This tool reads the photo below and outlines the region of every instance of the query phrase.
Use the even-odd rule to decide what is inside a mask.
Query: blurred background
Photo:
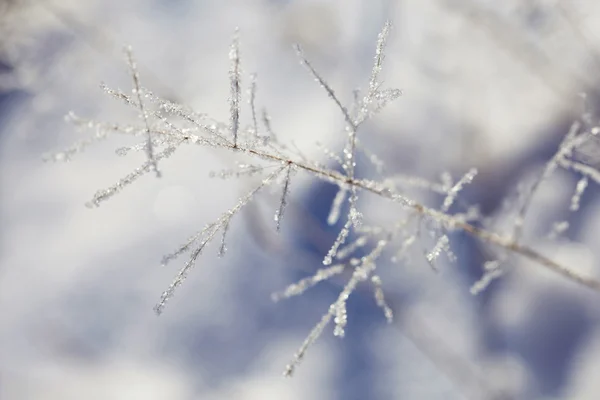
[[[312,158],[328,161],[316,141],[337,152],[344,147],[343,122],[336,107],[300,65],[291,45],[299,42],[314,65],[345,101],[350,101],[353,89],[367,86],[377,35],[387,18],[393,22],[383,74],[385,85],[403,89],[404,95],[364,128],[359,138],[385,162],[386,171],[435,179],[445,170],[458,177],[474,166],[480,173],[463,195],[470,204],[479,204],[484,216],[502,220],[505,199],[511,199],[520,182],[540,171],[576,118],[596,124],[600,67],[600,3],[593,0],[220,0],[86,0],[0,0],[0,399],[503,399],[598,399],[600,390],[600,297],[520,259],[481,295],[471,296],[468,289],[480,276],[491,249],[458,232],[450,238],[459,261],[443,263],[436,275],[421,261],[378,264],[387,298],[397,318],[388,325],[368,290],[360,290],[349,299],[347,337],[334,338],[329,327],[291,379],[282,378],[283,368],[344,285],[343,279],[324,283],[302,296],[275,305],[269,295],[318,269],[340,226],[327,227],[326,220],[336,187],[301,175],[292,183],[290,202],[280,235],[275,234],[273,219],[280,189],[265,193],[233,221],[226,258],[216,258],[217,245],[207,251],[160,318],[151,309],[185,259],[163,269],[160,258],[179,246],[192,233],[217,218],[251,188],[253,182],[211,179],[208,172],[234,165],[232,154],[189,147],[162,163],[163,178],[144,177],[96,210],[83,206],[97,190],[108,187],[144,162],[143,153],[118,158],[113,150],[127,144],[114,138],[94,145],[68,163],[42,163],[42,154],[67,147],[83,135],[62,119],[69,111],[101,121],[135,123],[137,113],[104,94],[98,84],[129,90],[131,84],[121,47],[132,44],[145,88],[226,122],[228,115],[228,50],[235,27],[240,29],[243,73],[258,73],[257,102],[269,110],[274,131]],[[600,208],[597,188],[590,184],[577,213],[569,214],[569,201],[579,177],[561,171],[541,187],[528,218],[526,242],[548,255],[598,277]],[[360,204],[368,219],[394,220],[394,210],[365,195]],[[558,242],[545,238],[553,223],[567,219],[571,226]],[[592,150],[586,160],[593,165],[599,152]],[[361,162],[358,170],[367,174],[368,162]]]

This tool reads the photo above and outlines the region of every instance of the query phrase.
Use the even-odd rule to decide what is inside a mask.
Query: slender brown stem
[[[425,206],[417,202],[400,197],[385,189],[372,187],[364,181],[354,178],[350,178],[337,172],[319,168],[305,163],[292,160],[279,155],[262,152],[258,150],[249,148],[244,149],[238,143],[237,148],[252,156],[290,165],[323,178],[345,184],[393,201],[397,202],[419,215],[431,218],[440,222],[448,228],[461,230],[483,241],[524,257],[555,272],[572,281],[594,290],[600,292],[600,281],[588,276],[582,275],[566,266],[559,263],[531,248],[518,242],[511,238],[476,226],[458,219],[453,216]],[[234,149],[234,145],[222,144],[218,147]]]

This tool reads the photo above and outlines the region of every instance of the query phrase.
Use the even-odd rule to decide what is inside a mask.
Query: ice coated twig
[[[559,161],[559,165],[566,169],[572,170],[581,174],[595,182],[596,184],[600,184],[600,172],[594,168],[588,165],[576,161],[561,159]]]
[[[578,144],[584,140],[584,136],[577,136],[581,127],[580,122],[576,121],[571,126],[569,131],[561,143],[558,150],[553,157],[549,160],[544,169],[526,194],[514,223],[513,234],[514,240],[519,240],[522,234],[525,217],[531,204],[533,197],[541,183],[547,179],[556,169],[561,161],[568,155],[569,155]]]
[[[579,209],[580,203],[581,198],[584,192],[587,187],[589,182],[588,178],[584,176],[584,177],[579,180],[576,186],[576,188],[575,192],[571,198],[570,211],[576,211]]]
[[[212,229],[216,223],[210,223],[202,230],[198,232],[192,236],[182,245],[178,249],[171,253],[163,256],[161,263],[162,266],[166,266],[171,261],[177,258],[182,254],[190,250],[191,246],[195,243],[202,237],[204,236],[207,231]]]
[[[256,78],[256,74],[252,74],[250,78],[251,82],[249,93],[249,99],[248,101],[250,108],[252,119],[252,128],[256,138],[259,138],[259,133],[256,112],[256,95],[257,89]]]
[[[303,51],[300,45],[295,45],[295,49],[298,56],[302,63],[308,70],[312,74],[314,78],[327,93],[329,97],[333,100],[339,109],[342,113],[347,124],[351,129],[355,130],[356,128],[355,124],[346,107],[342,103],[334,91],[315,69],[312,65],[304,55]]]
[[[344,264],[337,264],[332,266],[320,269],[313,275],[288,286],[286,289],[281,292],[276,292],[271,295],[272,300],[276,302],[285,299],[304,293],[307,290],[322,281],[331,278],[332,276],[340,274],[344,270],[345,266]]]
[[[336,301],[330,305],[328,311],[315,326],[304,341],[284,370],[284,376],[291,377],[295,371],[296,367],[301,363],[308,349],[321,335],[324,329],[333,317],[336,325],[334,331],[335,336],[344,336],[344,328],[347,320],[346,311],[346,300],[360,282],[366,280],[375,269],[375,260],[380,256],[383,249],[388,243],[384,241],[380,241],[373,251],[369,255],[362,258],[360,265],[356,266],[352,277],[339,295]]]
[[[331,247],[323,259],[324,268],[273,295],[275,301],[300,294],[319,283],[348,271],[351,275],[336,300],[306,338],[286,368],[285,375],[290,376],[304,357],[307,350],[320,336],[329,322],[334,321],[334,336],[344,336],[348,317],[347,300],[360,284],[370,281],[376,303],[382,310],[386,319],[391,322],[393,315],[385,300],[380,277],[374,274],[384,250],[392,246],[392,260],[406,257],[415,244],[420,238],[422,224],[436,241],[430,251],[423,250],[427,262],[435,268],[435,262],[443,251],[452,259],[449,236],[453,232],[459,230],[499,249],[502,254],[517,255],[551,270],[576,283],[600,292],[600,281],[556,262],[521,242],[522,227],[533,196],[540,184],[559,166],[582,176],[571,200],[571,209],[576,209],[588,183],[600,183],[600,171],[572,158],[572,152],[589,138],[589,134],[580,133],[580,123],[574,124],[556,153],[526,196],[518,211],[512,236],[501,234],[481,222],[477,209],[462,202],[458,195],[465,185],[472,181],[477,171],[473,168],[454,184],[449,174],[442,175],[442,183],[404,175],[384,176],[384,162],[356,137],[362,124],[401,95],[401,90],[385,88],[380,77],[390,25],[386,23],[378,38],[373,67],[364,97],[355,91],[354,102],[349,110],[326,81],[306,58],[300,47],[296,48],[300,60],[342,113],[347,136],[341,156],[325,149],[325,155],[340,165],[342,172],[307,157],[294,146],[285,145],[273,131],[268,113],[263,109],[261,118],[265,136],[260,136],[256,111],[256,84],[254,75],[250,80],[249,99],[251,127],[242,126],[240,119],[242,101],[239,35],[236,31],[229,53],[230,116],[228,122],[219,122],[183,106],[160,98],[141,86],[133,56],[128,52],[128,62],[134,85],[134,96],[103,86],[104,92],[142,113],[143,126],[134,126],[75,121],[76,125],[94,130],[96,136],[80,142],[50,159],[66,160],[90,144],[113,132],[137,137],[146,135],[144,143],[118,148],[117,153],[123,157],[137,150],[146,150],[146,162],[110,187],[96,193],[87,205],[98,206],[151,170],[159,174],[157,163],[185,144],[194,144],[230,152],[250,160],[238,164],[237,169],[229,169],[210,175],[223,178],[260,176],[264,178],[232,208],[191,237],[177,249],[163,258],[162,263],[166,264],[186,252],[192,253],[155,305],[156,314],[160,314],[194,267],[200,255],[211,241],[219,242],[218,255],[225,256],[227,234],[233,217],[252,200],[259,191],[277,181],[283,183],[279,206],[275,213],[276,229],[279,229],[289,197],[290,179],[297,170],[334,185],[338,188],[327,219],[329,225],[337,225],[343,209],[347,205],[346,219]],[[358,195],[368,194],[396,206],[399,216],[390,216],[385,225],[372,227],[363,221]],[[470,288],[473,293],[480,292],[502,273],[502,260],[486,262],[484,276]],[[444,199],[437,209],[404,192],[405,187],[423,189]],[[377,178],[363,178],[356,169],[357,151],[365,154],[376,169]]]
[[[449,247],[449,240],[447,235],[442,235],[438,240],[433,249],[425,255],[426,260],[432,268],[436,271],[438,270],[434,263],[434,262],[439,256],[443,251],[448,251]]]
[[[442,206],[442,211],[447,212],[450,208],[454,202],[459,191],[467,184],[471,183],[477,173],[477,169],[473,168],[467,173],[449,190],[445,199]]]
[[[345,259],[358,249],[365,246],[368,242],[368,235],[363,235],[348,245],[344,247],[339,249],[336,254],[336,258],[339,260]]]
[[[279,233],[281,226],[281,222],[285,208],[287,204],[287,200],[289,193],[289,188],[292,170],[292,166],[290,163],[286,168],[286,172],[283,189],[279,207],[276,214],[274,218],[276,222],[276,229]]]
[[[151,131],[147,113],[142,100],[141,90],[138,71],[136,63],[132,53],[132,48],[128,45],[125,50],[133,82],[134,88],[133,90],[137,98],[139,109],[146,128],[147,139],[146,142],[146,153],[152,169],[156,174],[157,178],[161,176],[154,153]]]
[[[344,226],[340,231],[334,243],[323,260],[323,265],[330,265],[332,262],[334,257],[336,257],[337,252],[340,246],[344,244],[347,237],[349,233],[352,220],[348,219]]]
[[[268,185],[282,172],[285,167],[283,167],[274,172],[262,181],[261,183],[245,196],[240,199],[236,206],[223,214],[216,223],[212,224],[209,229],[203,231],[201,242],[192,253],[191,257],[179,272],[171,284],[161,296],[160,300],[154,309],[157,314],[161,314],[170,298],[173,296],[176,290],[183,282],[186,279],[189,272],[195,265],[197,259],[207,244],[212,241],[219,230],[228,228],[231,218],[253,199],[255,194]],[[221,244],[220,251],[224,251],[224,240]]]
[[[185,280],[189,272],[195,265],[197,258],[201,254],[205,247],[214,237],[222,226],[223,222],[213,225],[201,242],[193,251],[191,256],[184,266],[181,269],[171,284],[162,294],[158,303],[155,305],[154,310],[159,316],[163,311],[167,303],[173,296],[176,290]]]
[[[488,287],[491,283],[493,281],[503,275],[504,271],[500,267],[503,261],[499,260],[492,261],[487,261],[484,265],[484,273],[482,277],[470,287],[470,292],[472,295],[476,295],[480,293]]]
[[[223,258],[227,250],[226,243],[226,237],[227,233],[228,233],[232,215],[228,215],[230,216],[225,220],[222,230],[222,234],[220,247],[218,252],[218,256]]]
[[[335,312],[333,305],[329,307],[329,312],[324,315],[323,316],[317,325],[315,325],[300,347],[294,355],[292,360],[286,365],[283,375],[286,377],[292,377],[296,368],[302,361],[309,347],[315,343],[331,320]]]
[[[240,74],[239,38],[239,31],[236,29],[230,50],[229,58],[231,63],[230,76],[230,131],[233,138],[233,147],[236,148],[238,144],[239,116],[240,112],[241,93]]]
[[[146,128],[130,125],[125,125],[113,123],[107,123],[79,117],[75,113],[71,111],[64,118],[66,122],[72,124],[79,130],[89,130],[93,131],[93,136],[80,140],[61,151],[57,152],[45,153],[42,158],[46,162],[66,162],[71,160],[76,154],[83,152],[86,148],[95,143],[103,140],[115,133],[135,136],[146,133]],[[135,146],[146,150],[146,143]]]
[[[366,256],[361,258],[356,265],[352,276],[340,294],[337,301],[333,304],[335,311],[335,316],[334,320],[335,324],[334,333],[335,336],[344,336],[347,319],[346,302],[351,293],[353,293],[359,283],[368,279],[376,267],[376,262],[385,247],[387,246],[388,242],[384,240],[380,240],[374,249]]]
[[[380,277],[376,275],[371,277],[371,281],[373,285],[374,295],[377,304],[383,311],[385,317],[388,323],[393,323],[393,311],[388,305],[385,299],[384,293],[382,287],[382,281]]]
[[[171,156],[177,148],[177,144],[169,147],[157,154],[151,159],[147,161],[141,166],[120,180],[112,186],[106,189],[96,192],[91,201],[85,204],[90,208],[99,206],[101,202],[105,201],[122,190],[123,188],[132,183],[146,173],[155,170],[155,166],[157,161]]]
[[[327,220],[328,225],[334,225],[338,222],[340,215],[342,206],[347,194],[347,187],[343,186],[339,188],[333,201],[331,207]]]
[[[369,107],[378,94],[381,83],[379,79],[379,76],[382,69],[385,56],[385,48],[391,28],[391,23],[387,21],[378,36],[378,39],[376,47],[376,52],[369,82],[369,89],[367,95],[363,98],[360,113],[357,119],[357,124],[361,124],[367,117],[369,113]]]

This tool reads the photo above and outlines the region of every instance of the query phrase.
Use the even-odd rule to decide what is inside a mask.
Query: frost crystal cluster
[[[415,262],[414,253],[434,270],[438,270],[440,256],[459,263],[452,251],[452,231],[463,231],[490,245],[493,256],[484,264],[484,275],[470,288],[473,294],[479,293],[510,266],[513,257],[523,257],[589,288],[600,291],[600,283],[550,259],[523,243],[523,229],[533,197],[540,185],[559,167],[579,175],[580,179],[568,208],[576,212],[587,185],[600,183],[600,171],[574,157],[579,148],[596,139],[599,129],[591,123],[575,122],[553,157],[527,190],[522,191],[513,207],[516,215],[507,234],[503,233],[479,215],[477,208],[467,204],[459,198],[461,191],[477,178],[477,169],[471,169],[455,180],[450,174],[443,174],[439,182],[400,174],[387,174],[379,157],[364,146],[360,138],[362,125],[403,94],[399,89],[385,87],[380,76],[384,62],[385,49],[391,26],[387,22],[378,37],[372,69],[366,90],[362,93],[357,91],[352,102],[347,106],[306,57],[300,47],[296,47],[298,58],[310,76],[336,106],[344,122],[345,142],[341,155],[320,145],[327,162],[337,165],[336,169],[319,160],[311,160],[292,146],[284,144],[271,129],[271,116],[263,109],[258,113],[256,103],[256,77],[251,74],[249,90],[242,90],[242,73],[238,31],[229,50],[230,116],[228,121],[220,122],[183,106],[161,98],[142,86],[134,58],[130,49],[125,49],[133,88],[129,93],[103,86],[105,93],[137,111],[140,123],[133,125],[100,122],[69,115],[68,120],[79,128],[91,130],[93,135],[58,153],[47,155],[48,160],[67,161],[90,145],[111,135],[126,135],[140,138],[141,143],[116,149],[117,156],[125,156],[133,152],[145,152],[146,161],[111,186],[95,193],[87,205],[96,208],[147,173],[162,175],[161,161],[173,155],[183,146],[193,145],[232,151],[241,159],[232,169],[210,173],[212,177],[257,179],[255,186],[215,220],[193,234],[178,248],[164,256],[162,263],[166,264],[187,253],[187,260],[158,300],[154,310],[160,314],[197,263],[199,257],[210,242],[217,242],[219,256],[225,256],[228,230],[233,218],[265,188],[279,185],[279,205],[273,213],[273,228],[278,231],[285,221],[285,211],[294,187],[293,179],[299,172],[329,182],[338,188],[327,219],[329,226],[343,220],[343,225],[330,245],[314,275],[305,278],[272,295],[273,300],[277,301],[301,294],[319,283],[335,276],[348,278],[338,297],[309,334],[285,369],[285,375],[290,376],[304,357],[308,349],[332,322],[334,335],[344,337],[348,318],[347,301],[360,284],[372,289],[374,299],[388,323],[393,320],[393,312],[386,302],[384,292],[385,283],[377,273],[378,264],[392,260]],[[390,218],[390,226],[371,226],[359,208],[359,198],[365,194],[373,195],[394,205],[399,212]],[[378,176],[368,179],[360,176],[355,164],[359,153],[371,162]],[[426,191],[438,199],[437,206],[425,205],[410,194],[415,191]],[[248,94],[250,126],[241,125],[240,118],[244,92]],[[568,228],[568,222],[558,221],[549,236],[556,237]]]

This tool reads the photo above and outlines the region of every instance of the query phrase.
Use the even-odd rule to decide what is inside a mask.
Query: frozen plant
[[[336,106],[344,122],[346,139],[342,155],[321,146],[327,160],[341,167],[339,171],[327,166],[324,161],[310,159],[294,147],[284,144],[271,129],[271,118],[265,110],[258,112],[256,102],[256,77],[251,74],[247,103],[251,124],[245,127],[240,121],[244,95],[238,34],[237,30],[229,52],[230,121],[221,122],[183,106],[161,98],[142,86],[134,58],[130,49],[125,50],[133,87],[129,93],[102,85],[106,94],[137,110],[140,124],[107,123],[78,117],[72,112],[67,119],[78,127],[94,131],[93,135],[61,152],[46,156],[49,160],[66,161],[96,141],[118,134],[139,137],[139,144],[118,148],[115,152],[121,156],[140,151],[147,155],[144,163],[111,186],[95,193],[87,205],[96,208],[147,173],[162,176],[161,160],[171,156],[186,144],[232,151],[241,159],[234,167],[211,175],[224,178],[259,177],[257,184],[216,219],[192,235],[178,248],[164,256],[162,263],[167,264],[188,252],[188,258],[156,304],[155,311],[160,314],[194,267],[203,250],[212,242],[218,242],[218,255],[225,256],[227,246],[227,235],[232,219],[264,189],[276,185],[280,186],[279,204],[274,213],[274,229],[280,230],[297,173],[305,173],[336,186],[338,190],[332,203],[327,223],[334,226],[342,217],[343,225],[323,258],[323,266],[311,276],[303,279],[272,295],[273,300],[277,301],[301,294],[320,282],[342,274],[350,276],[338,297],[309,334],[285,369],[285,375],[291,376],[311,345],[317,340],[329,323],[334,322],[333,335],[343,337],[348,319],[347,300],[359,285],[368,285],[386,320],[392,322],[393,312],[386,302],[384,292],[385,284],[377,273],[377,267],[385,260],[405,260],[411,252],[418,254],[435,271],[438,267],[438,259],[443,256],[452,261],[456,258],[452,251],[451,232],[463,231],[489,245],[495,255],[484,264],[484,276],[471,287],[472,294],[480,293],[509,266],[512,257],[523,257],[588,288],[600,291],[600,282],[555,261],[523,243],[523,229],[532,200],[539,187],[555,170],[562,168],[578,174],[580,178],[570,204],[570,210],[575,212],[589,182],[600,183],[600,171],[576,158],[577,150],[595,140],[599,130],[593,123],[576,121],[538,178],[509,205],[514,209],[515,217],[508,232],[503,232],[490,221],[481,218],[476,207],[465,203],[459,196],[462,190],[476,178],[477,170],[472,168],[456,180],[446,172],[438,183],[414,176],[386,173],[382,159],[365,147],[359,136],[364,123],[402,95],[401,90],[384,87],[380,75],[391,25],[387,22],[378,36],[373,65],[367,88],[362,92],[356,92],[352,103],[347,106],[305,56],[301,48],[296,46],[298,58],[309,74]],[[359,208],[359,197],[369,193],[396,205],[397,211],[390,226],[371,226]],[[355,160],[360,152],[373,164],[377,176],[369,180],[359,175]],[[415,195],[415,190],[434,194],[439,201],[437,207],[428,206]],[[554,238],[569,228],[567,222],[558,222],[550,235]]]

